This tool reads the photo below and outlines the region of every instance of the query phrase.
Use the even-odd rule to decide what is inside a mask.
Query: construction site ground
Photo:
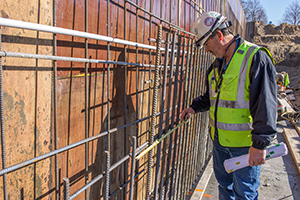
[[[300,177],[298,169],[294,161],[291,151],[289,150],[288,155],[268,160],[266,162],[262,167],[262,170],[260,178],[261,183],[258,191],[259,193],[258,200],[300,200]],[[198,199],[207,200],[218,199],[218,184],[213,172],[212,167],[212,162],[210,161],[198,185],[196,190],[195,190],[191,199],[194,200]],[[287,143],[284,137],[283,129],[294,129],[293,125],[287,121],[278,121],[277,124],[277,138],[272,141],[272,145],[282,142]],[[296,149],[292,149],[295,153],[299,154],[300,150],[300,137],[298,137],[299,144]],[[300,128],[300,121],[295,124]]]

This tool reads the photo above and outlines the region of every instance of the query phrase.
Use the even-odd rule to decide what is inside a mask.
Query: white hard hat
[[[210,11],[211,12],[206,12],[202,13],[202,15],[198,17],[194,23],[193,27],[193,31],[196,36],[196,45],[200,46],[202,48],[203,45],[209,37],[213,32],[215,30],[218,28],[220,29],[225,28],[231,26],[231,22],[227,22],[226,20],[227,18],[223,16],[219,13],[218,12]]]

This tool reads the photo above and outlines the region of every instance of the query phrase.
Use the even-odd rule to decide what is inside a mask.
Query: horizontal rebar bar
[[[72,36],[83,37],[83,38],[99,40],[103,41],[110,42],[127,45],[137,47],[154,50],[156,49],[156,46],[153,46],[135,42],[127,41],[129,40],[124,40],[96,34],[90,33],[74,30],[51,26],[22,21],[10,19],[0,18],[0,26],[5,26],[15,28],[19,28],[32,30],[37,31],[48,32],[58,34],[68,35]],[[164,48],[161,48],[162,51],[164,51]]]
[[[154,65],[149,64],[145,64],[126,62],[114,61],[104,60],[90,59],[82,58],[78,58],[59,56],[55,56],[36,54],[30,54],[26,53],[12,52],[0,51],[0,56],[5,57],[16,57],[21,58],[36,59],[55,60],[75,62],[97,63],[108,64],[125,65],[129,65],[143,67],[149,67],[153,68],[156,66]],[[162,64],[158,67],[163,68]],[[73,77],[75,76],[77,75],[73,75]]]
[[[138,63],[133,63],[116,61],[102,60],[92,59],[82,58],[78,58],[59,56],[55,56],[36,54],[20,53],[16,52],[12,52],[0,51],[0,56],[5,57],[13,57],[26,58],[39,59],[54,60],[67,61],[76,62],[95,63],[111,64],[122,65],[123,65],[144,66],[146,66],[145,65]]]

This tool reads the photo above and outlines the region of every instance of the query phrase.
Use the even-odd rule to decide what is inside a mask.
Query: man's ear
[[[219,36],[219,41],[223,40],[224,39],[224,35],[223,34],[219,29],[217,32],[218,38]]]

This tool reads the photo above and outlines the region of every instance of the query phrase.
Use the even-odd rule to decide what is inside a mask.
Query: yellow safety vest
[[[211,136],[214,141],[215,129],[217,127],[219,143],[223,146],[228,147],[248,147],[252,145],[252,137],[251,133],[252,127],[252,119],[249,107],[249,86],[250,82],[249,77],[249,72],[254,54],[260,49],[266,50],[265,51],[275,63],[270,53],[266,48],[259,47],[251,43],[244,41],[238,48],[233,56],[225,74],[223,74],[223,79],[219,89],[217,86],[220,80],[220,74],[218,69],[213,69],[208,76],[209,83],[210,101],[209,120],[211,127]],[[217,121],[215,121],[215,115],[217,115]]]

